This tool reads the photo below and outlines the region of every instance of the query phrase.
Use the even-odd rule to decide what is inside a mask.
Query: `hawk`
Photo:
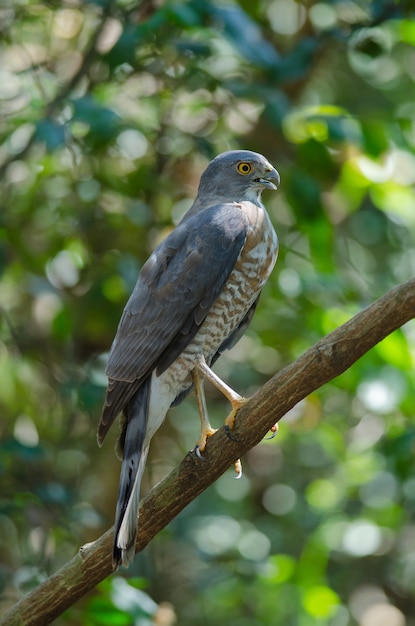
[[[236,412],[245,400],[227,385],[210,368],[223,351],[234,346],[244,333],[253,316],[261,290],[275,264],[278,252],[278,239],[261,199],[263,189],[277,190],[280,179],[278,172],[262,155],[245,150],[223,152],[211,161],[201,177],[196,199],[178,225],[154,251],[141,269],[136,285],[122,315],[109,355],[106,371],[109,380],[97,437],[100,446],[116,417],[122,412],[122,430],[118,446],[122,459],[122,464],[116,513],[113,558],[114,570],[121,564],[128,566],[134,556],[141,482],[151,439],[162,423],[169,408],[178,404],[194,388],[201,424],[201,433],[196,449],[200,456],[208,437],[215,432],[209,422],[203,386],[204,378],[210,380],[230,401],[232,410],[225,423],[232,429]]]

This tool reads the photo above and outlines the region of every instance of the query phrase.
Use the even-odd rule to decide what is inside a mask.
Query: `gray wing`
[[[137,283],[124,311],[110,352],[106,371],[109,381],[104,407],[98,430],[98,442],[102,442],[110,426],[143,382],[156,367],[158,375],[165,371],[190,342],[197,332],[224,286],[243,248],[247,236],[248,220],[237,204],[225,204],[209,208],[185,220],[161,243],[142,268]]]

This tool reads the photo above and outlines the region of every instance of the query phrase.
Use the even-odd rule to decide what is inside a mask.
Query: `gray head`
[[[195,204],[206,206],[210,206],[214,203],[235,202],[247,200],[258,203],[263,189],[277,190],[280,180],[279,175],[275,168],[260,154],[246,150],[236,150],[222,153],[212,160],[202,175]]]

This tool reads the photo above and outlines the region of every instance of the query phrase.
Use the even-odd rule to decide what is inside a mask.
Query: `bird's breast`
[[[204,356],[208,359],[209,353],[213,355],[221,344],[241,322],[257,298],[262,288],[269,276],[276,262],[278,251],[278,239],[265,209],[249,203],[248,212],[249,226],[245,244],[223,290],[208,315],[203,325],[205,332]]]
[[[263,207],[252,203],[243,203],[242,208],[248,219],[249,224],[247,236],[245,244],[235,266],[234,271],[243,274],[251,287],[259,292],[269,276],[275,264],[278,253],[278,239],[267,212]]]
[[[198,332],[190,343],[176,360],[162,376],[164,381],[176,394],[187,387],[190,382],[190,373],[193,368],[198,355],[203,355],[208,363],[216,353],[222,344],[239,325],[257,298],[263,286],[270,274],[276,262],[278,251],[278,239],[267,213],[264,208],[248,203],[247,214],[249,226],[245,244],[230,275],[223,289],[207,315]]]

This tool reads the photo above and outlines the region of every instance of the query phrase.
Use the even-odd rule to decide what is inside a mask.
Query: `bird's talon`
[[[200,450],[200,446],[198,445],[197,444],[194,450],[194,451],[197,457],[201,460],[205,462],[207,462],[207,460],[202,454]]]
[[[208,461],[203,457],[202,453],[205,449],[207,442],[208,438],[214,435],[217,429],[213,429],[208,423],[202,424],[202,430],[197,444],[195,448],[195,453],[198,458],[204,461]]]
[[[235,467],[235,471],[237,475],[233,478],[237,479],[240,479],[243,473],[242,468],[242,464],[240,459],[237,459],[234,466]]]
[[[232,435],[231,429],[228,424],[224,424],[226,425],[224,426],[226,435],[229,439],[235,442],[238,440]]]
[[[228,415],[226,418],[224,423],[226,428],[229,430],[233,429],[235,424],[236,412],[235,410],[232,410]]]
[[[266,440],[272,440],[277,434],[279,427],[277,422],[274,426],[272,426],[270,430],[272,434],[268,437],[266,437]]]
[[[246,404],[247,400],[241,396],[232,400],[232,410],[228,415],[225,420],[225,425],[232,429],[234,428],[236,416],[238,411]]]

